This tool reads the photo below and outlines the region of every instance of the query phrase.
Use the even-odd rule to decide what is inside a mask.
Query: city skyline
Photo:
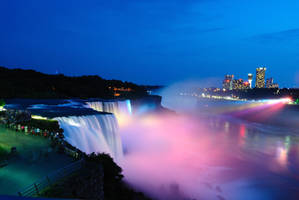
[[[265,67],[257,67],[256,70],[256,76],[254,76],[252,72],[247,74],[247,79],[239,78],[241,77],[234,78],[237,77],[233,74],[226,74],[224,79],[222,83],[222,88],[226,90],[240,89],[244,89],[263,88],[279,88],[279,84],[278,83],[274,83],[274,78],[266,75],[267,68]],[[253,79],[254,81],[255,84],[253,84]]]
[[[135,82],[141,84],[160,84],[165,85],[175,82],[190,79],[204,79],[209,77],[222,78],[227,71],[238,71],[246,77],[252,66],[266,65],[271,67],[270,77],[276,77],[275,80],[280,83],[282,87],[293,87],[299,85],[299,70],[297,66],[299,59],[297,52],[298,41],[298,17],[299,2],[292,0],[287,4],[282,0],[271,2],[254,0],[249,2],[215,0],[171,1],[145,1],[128,0],[96,1],[92,0],[87,3],[77,0],[71,2],[60,0],[47,1],[31,0],[25,1],[17,0],[15,1],[4,1],[2,5],[3,10],[0,23],[1,31],[0,44],[0,65],[12,68],[34,69],[42,72],[54,74],[56,72],[74,76],[94,74],[107,79],[118,79]],[[265,9],[273,14],[266,14]]]

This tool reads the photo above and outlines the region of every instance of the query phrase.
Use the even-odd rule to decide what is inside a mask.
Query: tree
[[[104,153],[98,154],[92,153],[86,157],[86,161],[90,163],[96,163],[96,165],[102,165],[102,166],[104,169],[105,178],[106,180],[104,181],[109,182],[113,181],[117,182],[121,181],[123,177],[122,173],[122,169],[117,165],[109,155]]]

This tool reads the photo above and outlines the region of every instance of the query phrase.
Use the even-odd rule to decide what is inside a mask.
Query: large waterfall
[[[106,114],[87,115],[83,116],[77,116],[59,117],[55,118],[59,123],[61,127],[64,131],[65,140],[82,151],[88,154],[95,152],[102,152],[110,154],[116,161],[120,161],[123,157],[123,153],[120,135],[119,134],[119,130],[118,123],[122,121],[120,116],[130,115],[132,113],[132,109],[130,100],[124,100],[122,101],[91,101],[85,103],[85,107],[101,112],[106,112]]]
[[[122,115],[129,115],[132,113],[132,109],[130,100],[124,100],[122,101],[98,101],[86,102],[86,107],[91,108],[97,111],[102,112],[106,112],[113,113],[117,116]]]
[[[118,124],[116,119],[113,114],[97,114],[99,115],[76,116],[63,117],[59,117],[55,118],[59,123],[61,127],[64,131],[65,140],[82,151],[88,154],[94,152],[104,152],[109,154],[117,161],[121,160],[123,154],[121,141],[118,129]]]

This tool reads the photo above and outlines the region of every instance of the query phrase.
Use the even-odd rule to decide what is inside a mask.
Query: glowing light
[[[285,103],[286,104],[291,102],[293,101],[289,98],[284,98],[280,99],[276,99],[264,100],[265,102],[270,104]]]
[[[283,148],[284,147],[279,147],[277,150],[277,160],[280,165],[281,163],[281,166],[286,166],[287,164],[288,157],[288,153],[287,149]]]
[[[130,121],[131,120],[130,116],[132,115],[132,107],[131,102],[130,100],[126,100],[122,102],[118,102],[118,110],[113,112],[118,120],[119,126],[123,126],[127,125]]]
[[[243,123],[240,127],[240,135],[243,139],[246,135],[246,128],[244,124]]]
[[[131,116],[133,111],[132,107],[131,102],[128,98],[127,100],[115,101],[101,101],[89,102],[85,103],[88,105],[86,107],[93,109],[100,112],[106,112],[113,113],[117,119],[118,122],[120,126],[122,126],[128,124],[130,120],[130,114]]]
[[[32,115],[31,118],[39,120],[48,120],[48,118],[36,115]]]
[[[244,116],[245,117],[253,118],[261,120],[265,120],[269,118],[275,114],[276,113],[282,110],[285,106],[291,102],[292,102],[291,98],[283,98],[279,99],[271,99],[255,100],[251,100],[237,101],[240,103],[231,105],[219,107],[218,106],[216,112],[219,113],[223,113],[230,114],[234,116],[240,117]],[[228,97],[227,100],[229,100]]]
[[[126,102],[129,114],[132,114],[132,108],[130,100],[126,100]]]
[[[246,137],[247,129],[246,131],[246,126],[243,124],[241,124],[239,132],[239,137],[240,135],[239,140],[239,144],[240,146],[244,146],[245,145]]]
[[[224,129],[226,133],[229,132],[230,125],[229,122],[225,122],[224,127]]]

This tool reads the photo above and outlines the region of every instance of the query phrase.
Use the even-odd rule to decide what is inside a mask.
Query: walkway
[[[17,132],[6,129],[0,126],[0,147],[8,148],[13,147],[17,147],[18,156],[10,160],[8,165],[0,169],[0,195],[17,195],[17,192],[23,189],[37,180],[41,179],[51,172],[56,170],[70,163],[72,159],[63,154],[59,154],[55,152],[51,151],[50,144],[50,140],[38,136],[24,135],[24,133]]]

